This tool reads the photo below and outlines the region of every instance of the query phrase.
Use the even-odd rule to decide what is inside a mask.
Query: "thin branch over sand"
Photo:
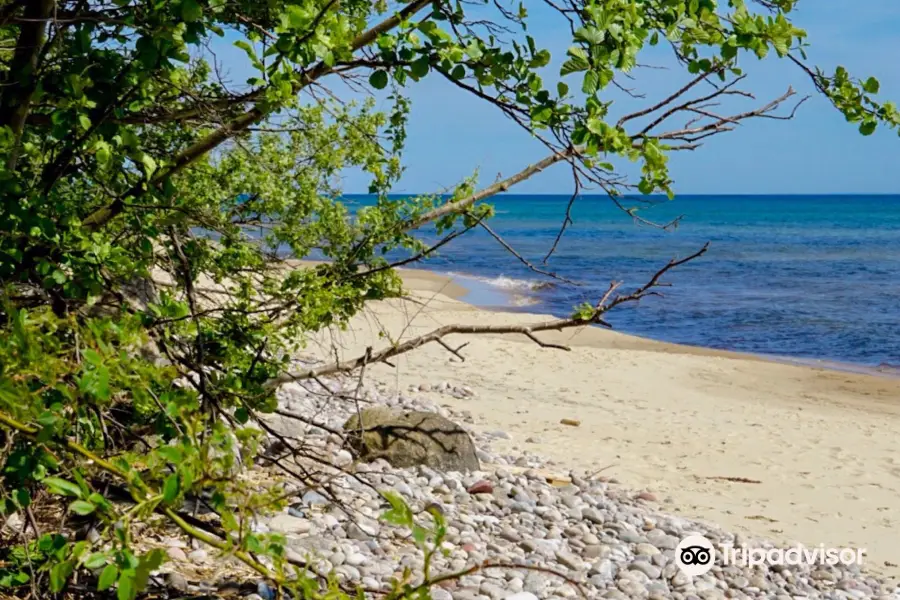
[[[645,296],[660,295],[653,288],[665,286],[660,280],[663,275],[670,270],[702,256],[708,250],[708,243],[691,255],[681,259],[674,259],[654,274],[650,280],[630,294],[613,296],[613,292],[621,286],[620,282],[613,282],[590,314],[585,316],[576,316],[565,319],[555,319],[532,325],[462,325],[456,324],[439,327],[428,333],[403,342],[374,351],[367,351],[365,355],[345,361],[337,360],[330,364],[299,372],[287,372],[266,382],[266,386],[270,388],[289,382],[325,376],[336,373],[353,371],[366,365],[378,362],[385,362],[392,358],[409,352],[429,343],[436,342],[447,348],[441,339],[452,334],[520,334],[527,337],[541,347],[570,351],[570,347],[543,341],[535,334],[546,331],[559,331],[570,328],[592,325],[612,326],[602,318],[605,313],[621,304],[638,301]],[[458,350],[452,352],[458,355]]]

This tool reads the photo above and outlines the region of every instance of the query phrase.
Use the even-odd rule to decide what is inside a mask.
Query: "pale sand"
[[[510,442],[574,468],[602,471],[630,489],[650,491],[660,499],[672,498],[664,510],[716,523],[736,531],[790,543],[867,548],[867,568],[892,576],[900,576],[900,458],[895,456],[900,445],[900,380],[783,364],[751,356],[656,342],[595,328],[540,334],[543,339],[572,345],[572,352],[541,348],[522,336],[452,336],[447,340],[454,347],[466,341],[465,362],[459,362],[445,349],[433,343],[386,364],[368,367],[368,376],[403,391],[411,384],[450,382],[473,387],[477,397],[463,400],[431,392],[422,394],[437,403],[470,410],[480,428],[510,432]],[[412,296],[428,306],[401,300],[373,305],[355,320],[350,330],[328,338],[340,343],[342,357],[361,355],[366,346],[383,347],[387,341],[376,338],[380,329],[407,338],[450,323],[485,324],[542,322],[547,316],[479,310],[438,292],[459,296],[462,289],[443,277],[419,271],[402,271]],[[708,477],[742,477],[761,483],[733,483]],[[581,427],[559,425],[561,417],[581,420]],[[529,436],[538,437],[539,443],[524,443]]]

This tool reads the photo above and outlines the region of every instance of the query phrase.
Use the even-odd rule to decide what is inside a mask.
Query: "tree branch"
[[[708,250],[708,243],[699,250],[690,256],[680,259],[674,259],[654,274],[648,282],[631,293],[609,299],[612,292],[619,284],[612,284],[609,290],[600,300],[590,315],[565,319],[555,319],[532,325],[461,325],[457,324],[442,326],[428,333],[398,344],[387,347],[375,352],[367,351],[365,355],[346,361],[337,360],[333,363],[300,372],[287,372],[266,382],[264,387],[271,389],[285,383],[330,375],[335,373],[352,371],[365,365],[377,362],[385,362],[394,357],[404,354],[433,342],[441,343],[442,338],[452,334],[522,334],[541,347],[570,350],[567,346],[543,341],[534,334],[546,331],[556,331],[589,325],[600,325],[612,328],[602,317],[608,311],[624,303],[635,302],[646,296],[655,294],[652,289],[666,284],[660,283],[661,277],[670,270],[702,256]]]
[[[175,174],[227,140],[261,121],[272,112],[273,107],[264,101],[260,101],[248,111],[232,120],[204,138],[199,140],[176,156],[169,167],[153,177],[149,183],[150,187],[157,185],[166,178]],[[414,0],[400,11],[358,36],[351,44],[351,50],[356,51],[370,44],[382,33],[390,30],[428,5],[433,0]],[[126,198],[138,197],[145,193],[146,182],[140,182],[124,194],[116,198],[109,204],[94,211],[83,220],[83,228],[88,232],[96,231],[124,210]],[[298,74],[301,79],[293,84],[293,93],[296,94],[320,78],[330,73],[332,68],[321,61],[308,72]]]
[[[32,0],[26,5],[24,16],[35,21],[21,24],[15,51],[5,80],[9,85],[0,97],[0,127],[9,126],[13,135],[14,143],[7,160],[7,169],[11,171],[15,170],[18,157],[20,144],[25,122],[30,111],[31,99],[39,81],[34,75],[38,65],[38,60],[46,39],[47,20],[55,5],[55,0]]]

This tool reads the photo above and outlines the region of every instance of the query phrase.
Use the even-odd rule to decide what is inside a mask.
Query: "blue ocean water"
[[[721,349],[876,366],[900,364],[900,196],[681,196],[647,206],[635,199],[627,204],[643,206],[637,215],[661,223],[683,215],[677,229],[665,231],[637,223],[602,196],[583,196],[576,201],[571,214],[573,221],[545,268],[583,285],[567,285],[532,272],[479,227],[448,245],[416,267],[468,276],[481,283],[475,303],[495,303],[495,298],[508,298],[501,290],[528,295],[533,303],[527,310],[567,316],[579,302],[595,302],[613,280],[624,281],[623,292],[641,285],[672,258],[687,256],[710,241],[708,254],[667,274],[663,298],[654,297],[609,313],[608,319],[617,330],[654,339]],[[498,213],[488,224],[523,256],[540,265],[558,232],[569,196],[503,195],[492,201]],[[488,302],[484,285],[496,287],[498,294]],[[349,203],[366,202],[365,198],[348,196]]]

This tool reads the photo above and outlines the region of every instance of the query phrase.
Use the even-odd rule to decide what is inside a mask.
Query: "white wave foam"
[[[467,279],[477,281],[495,287],[508,290],[514,290],[537,291],[553,287],[553,283],[543,280],[534,280],[513,278],[503,275],[495,277],[487,277],[455,272],[448,272],[447,276],[463,279]]]

